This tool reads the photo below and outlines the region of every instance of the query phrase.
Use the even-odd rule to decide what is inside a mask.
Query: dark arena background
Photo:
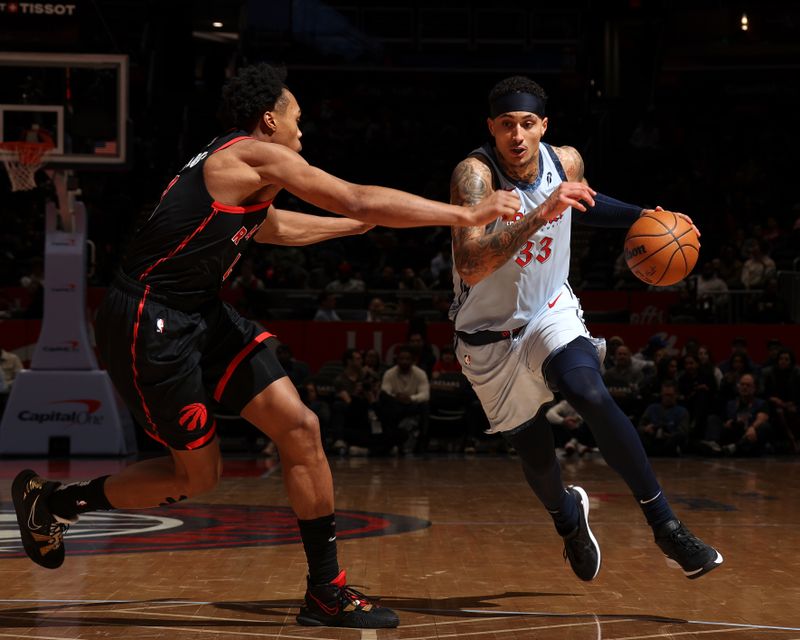
[[[800,513],[800,367],[800,201],[794,167],[800,133],[800,5],[770,0],[483,1],[159,0],[74,0],[67,2],[0,2],[0,251],[0,507],[0,638],[67,640],[105,638],[523,639],[558,640],[673,638],[798,640]],[[688,214],[702,233],[699,260],[689,276],[671,287],[648,286],[629,271],[623,250],[625,230],[573,225],[569,278],[592,336],[606,338],[604,378],[615,401],[638,429],[656,474],[675,512],[726,557],[723,566],[696,582],[667,567],[625,484],[606,462],[587,427],[548,411],[563,480],[587,489],[603,568],[592,583],[578,580],[562,556],[563,542],[527,484],[515,449],[494,433],[453,352],[451,235],[449,227],[385,228],[299,248],[252,243],[223,284],[221,298],[279,338],[278,357],[305,404],[317,415],[335,486],[340,563],[352,584],[400,613],[398,629],[339,629],[296,625],[307,573],[300,533],[281,478],[286,469],[275,444],[239,416],[213,405],[225,465],[218,486],[200,497],[159,509],[89,512],[65,535],[66,563],[53,573],[33,564],[23,551],[11,496],[11,480],[26,467],[65,483],[113,473],[164,451],[119,401],[95,349],[94,319],[134,232],[152,213],[172,177],[213,138],[223,133],[219,93],[239,68],[260,62],[283,66],[302,111],[302,155],[309,163],[354,183],[389,186],[446,203],[454,167],[487,137],[488,92],[497,81],[516,74],[535,79],[548,94],[546,143],[578,149],[591,187],[623,201]],[[428,394],[399,422],[381,393],[385,375],[405,347],[427,379]],[[666,404],[666,388],[681,411],[680,439],[655,438],[646,427]],[[273,204],[282,209],[332,216],[283,191]],[[765,415],[755,443],[746,436],[749,418]]]

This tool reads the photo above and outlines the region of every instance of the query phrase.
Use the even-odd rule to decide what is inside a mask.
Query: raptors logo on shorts
[[[193,403],[183,407],[180,411],[179,421],[180,425],[188,431],[193,431],[198,428],[202,429],[206,425],[207,419],[207,410],[204,404],[200,403]]]

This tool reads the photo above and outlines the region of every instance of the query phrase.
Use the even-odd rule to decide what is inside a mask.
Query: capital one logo
[[[43,346],[43,351],[48,352],[59,352],[70,353],[78,351],[80,343],[78,340],[67,340],[55,344]]]
[[[18,420],[25,422],[34,422],[41,425],[54,423],[70,425],[102,425],[104,416],[98,412],[102,405],[101,401],[94,399],[65,399],[50,402],[51,405],[80,405],[80,409],[67,408],[66,410],[57,410],[24,409],[18,413]]]
[[[66,284],[61,284],[53,286],[50,290],[53,292],[64,293],[74,293],[76,289],[76,283],[68,283]]]

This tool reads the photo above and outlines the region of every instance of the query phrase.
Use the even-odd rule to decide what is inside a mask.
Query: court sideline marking
[[[522,617],[569,617],[573,614],[540,612],[506,611],[471,609],[450,610],[449,613],[483,614],[491,617],[473,619],[462,621],[447,621],[401,625],[405,628],[418,628],[426,626],[441,626],[447,624],[460,624],[472,622],[485,622],[513,616]],[[686,620],[685,624],[718,626],[726,628],[697,631],[691,630],[670,633],[670,636],[701,635],[749,630],[792,632],[800,631],[800,627],[749,624],[719,621]],[[563,624],[500,630],[470,632],[466,634],[453,634],[417,637],[413,640],[433,640],[439,637],[451,637],[479,635],[490,633],[496,634],[559,628],[585,626],[593,624],[610,624],[634,621],[634,617],[612,620],[596,620]],[[0,599],[0,603],[15,604],[19,603],[42,604],[69,604],[148,605],[140,601],[126,600],[89,600],[49,599],[45,600],[25,599]],[[158,615],[173,617],[248,623],[257,622],[258,620],[160,612],[150,613],[135,605],[132,609],[116,609],[108,613],[136,613],[153,616]],[[220,603],[205,601],[176,601],[152,603],[157,607],[172,606],[213,606]],[[239,636],[278,637],[286,633],[271,634],[267,633],[237,632],[227,630],[224,632]],[[664,638],[664,633],[621,637],[614,640],[646,640],[652,638]],[[362,630],[361,636],[362,640],[377,640],[377,632],[373,630]],[[223,631],[194,629],[199,633],[219,634]],[[46,640],[66,640],[68,639],[37,636],[24,636]],[[15,619],[14,615],[0,611],[0,617]],[[149,627],[177,630],[187,630],[180,627]],[[292,635],[291,637],[303,640],[311,637]],[[5,634],[0,633],[0,637],[24,637]],[[324,640],[318,636],[313,636],[313,640]],[[414,610],[425,615],[424,611]]]

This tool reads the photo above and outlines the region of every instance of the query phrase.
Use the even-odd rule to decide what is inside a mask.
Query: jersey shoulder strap
[[[551,145],[550,145],[541,141],[541,145],[544,147],[552,161],[559,175],[563,181],[568,181],[564,168],[559,159],[557,154]]]

